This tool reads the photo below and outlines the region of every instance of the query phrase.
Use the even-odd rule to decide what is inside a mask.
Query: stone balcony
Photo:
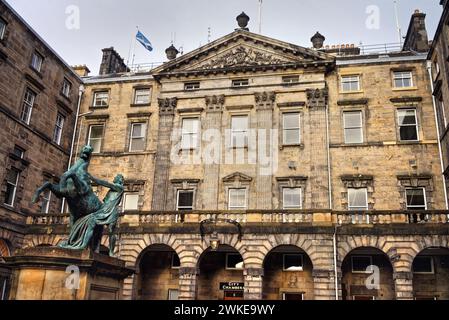
[[[344,211],[314,210],[250,210],[246,211],[199,211],[185,212],[173,211],[127,212],[122,214],[120,220],[120,225],[128,227],[136,227],[149,225],[160,226],[194,225],[208,219],[215,220],[230,220],[235,221],[242,225],[291,224],[310,226],[332,226],[357,225],[361,226],[388,225],[427,224],[432,225],[449,223],[449,211],[377,211],[355,212]],[[48,226],[67,225],[69,220],[68,214],[30,214],[27,219],[28,226]]]

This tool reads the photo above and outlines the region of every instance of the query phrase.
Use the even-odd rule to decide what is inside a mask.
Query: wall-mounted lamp
[[[214,231],[210,239],[210,246],[212,251],[217,251],[220,244],[220,240],[218,239],[218,235],[216,231]]]
[[[228,219],[222,219],[216,218],[218,219],[209,219],[203,220],[200,224],[200,231],[201,237],[204,241],[205,233],[206,235],[205,229],[205,225],[208,224],[214,224],[215,228],[215,229],[212,233],[210,239],[210,246],[212,251],[217,251],[220,245],[220,242],[216,228],[218,222],[221,222],[230,224],[235,225],[238,229],[238,237],[239,241],[241,241],[243,236],[243,232],[241,226],[237,221]]]

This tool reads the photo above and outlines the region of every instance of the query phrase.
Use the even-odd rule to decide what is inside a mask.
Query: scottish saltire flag
[[[139,31],[138,30],[136,37],[137,41],[139,41],[147,50],[151,52],[153,49],[153,47],[150,41]]]

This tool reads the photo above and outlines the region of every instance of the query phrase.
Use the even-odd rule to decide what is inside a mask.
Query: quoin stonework
[[[8,125],[2,139],[2,201],[8,201],[14,171],[32,183],[17,182],[18,203],[0,206],[1,255],[13,255],[15,249],[58,245],[67,235],[68,214],[60,212],[61,204],[49,198],[49,210],[39,210],[30,204],[32,190],[39,185],[53,165],[52,178],[67,168],[73,136],[73,157],[77,157],[85,144],[92,145],[94,152],[89,171],[95,176],[111,182],[118,171],[125,176],[125,194],[121,209],[116,256],[136,271],[126,279],[122,291],[123,299],[330,300],[449,299],[449,216],[445,178],[448,159],[444,139],[446,128],[437,93],[447,91],[445,44],[430,43],[425,26],[425,13],[413,12],[404,44],[395,48],[346,45],[326,45],[326,37],[317,32],[304,47],[250,32],[247,15],[238,15],[239,26],[231,33],[191,52],[180,55],[173,45],[167,49],[167,62],[147,70],[138,66],[127,66],[114,47],[104,49],[99,76],[91,76],[86,66],[72,67],[79,77],[42,47],[43,68],[56,68],[61,82],[70,80],[72,96],[63,98],[53,82],[46,84],[46,75],[29,68],[34,47],[29,49],[29,58],[19,70],[10,50],[20,17],[8,12],[0,17],[6,21],[6,37],[0,41],[0,74],[16,79],[17,86],[1,87],[1,110]],[[54,106],[54,116],[34,110],[29,124],[19,118],[28,87],[36,93],[45,92],[45,107]],[[58,111],[66,118],[62,145],[52,142],[53,126]],[[72,135],[80,77],[84,87],[80,100],[76,133]],[[35,152],[21,159],[14,151],[17,146],[25,150],[29,142]],[[439,77],[430,62],[442,54]],[[447,25],[443,20],[435,39],[443,39]],[[6,291],[9,279],[6,265],[1,269]],[[98,186],[95,191],[102,197],[107,190]],[[105,235],[102,250],[107,251],[108,242]],[[33,37],[31,29],[23,29],[26,36]]]

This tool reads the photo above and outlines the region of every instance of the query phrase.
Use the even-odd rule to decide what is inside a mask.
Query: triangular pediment
[[[162,74],[195,73],[199,72],[236,71],[247,69],[255,69],[277,67],[316,65],[324,63],[331,64],[335,58],[320,51],[302,47],[242,30],[238,30],[213,42],[164,64],[152,71],[154,75]]]
[[[232,182],[236,181],[245,182],[251,182],[252,180],[253,179],[249,176],[239,172],[236,172],[223,178],[223,182]]]

